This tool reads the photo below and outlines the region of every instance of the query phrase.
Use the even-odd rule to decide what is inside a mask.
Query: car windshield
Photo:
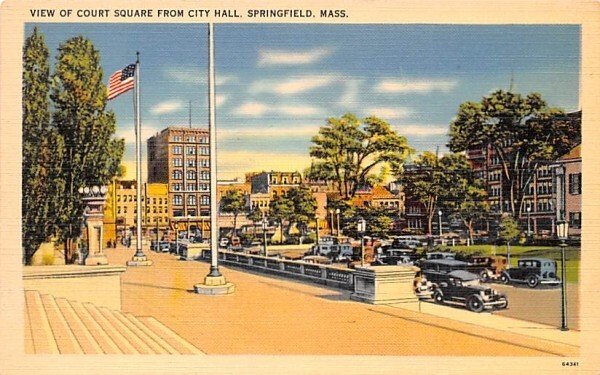
[[[463,280],[462,283],[463,286],[473,286],[480,285],[480,283],[478,279],[475,279],[471,280]]]

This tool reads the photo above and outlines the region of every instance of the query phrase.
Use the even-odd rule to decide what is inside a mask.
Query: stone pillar
[[[405,302],[414,302],[419,301],[414,292],[413,285],[417,267],[400,265],[394,266],[388,266],[362,267],[357,267],[354,273],[354,293],[350,296],[353,300],[375,304],[387,304]]]
[[[103,211],[106,198],[107,187],[103,186],[102,187],[94,186],[92,187],[80,188],[79,191],[83,196],[82,200],[86,205],[84,212],[85,223],[87,228],[88,240],[88,254],[84,262],[85,265],[104,265],[108,264],[107,258],[103,251]]]

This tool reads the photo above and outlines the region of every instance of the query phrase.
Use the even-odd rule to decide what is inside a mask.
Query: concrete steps
[[[37,291],[29,290],[25,292],[25,351],[29,354],[37,353],[52,354],[203,354],[202,352],[155,319],[147,317],[139,318],[127,313],[96,306],[90,303],[83,303],[41,294]]]

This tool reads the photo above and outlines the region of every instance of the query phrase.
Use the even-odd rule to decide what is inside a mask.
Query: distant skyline
[[[360,117],[376,115],[388,121],[418,151],[446,150],[448,127],[460,103],[468,100],[479,101],[481,97],[497,89],[508,89],[512,78],[513,90],[522,94],[540,92],[549,105],[572,111],[579,110],[580,48],[581,28],[576,25],[342,25],[292,24],[215,24],[215,35],[217,87],[218,179],[242,177],[245,172],[260,170],[302,170],[310,165],[308,153],[311,138],[329,117],[338,117],[349,111]],[[135,52],[140,51],[143,150],[145,160],[146,138],[170,125],[188,125],[188,104],[191,100],[193,126],[207,127],[207,24],[60,24],[26,24],[26,38],[36,25],[45,36],[53,67],[58,44],[79,34],[89,38],[100,52],[105,84],[111,73],[135,61]],[[117,120],[117,135],[126,139],[125,163],[129,179],[134,177],[134,143],[132,93],[127,93],[110,102],[107,107],[115,112]]]

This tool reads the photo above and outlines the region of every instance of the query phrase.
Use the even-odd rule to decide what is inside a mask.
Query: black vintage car
[[[500,277],[500,281],[506,284],[511,283],[525,283],[531,288],[536,288],[539,284],[554,285],[558,285],[562,282],[557,276],[557,272],[556,261],[545,258],[522,258],[518,260],[518,264],[516,268],[510,268],[505,270]]]
[[[432,296],[436,303],[444,304],[445,303],[459,305],[463,305],[472,312],[480,312],[486,309],[490,309],[494,308],[503,309],[508,307],[508,301],[505,295],[497,292],[496,290],[486,286],[480,285],[479,276],[469,272],[461,270],[457,270],[451,272],[446,275],[446,279],[437,283]]]
[[[469,264],[465,262],[452,259],[432,259],[430,260],[423,260],[418,264],[421,270],[424,277],[433,284],[443,281],[447,280],[447,276],[450,272],[460,270],[466,271]]]

